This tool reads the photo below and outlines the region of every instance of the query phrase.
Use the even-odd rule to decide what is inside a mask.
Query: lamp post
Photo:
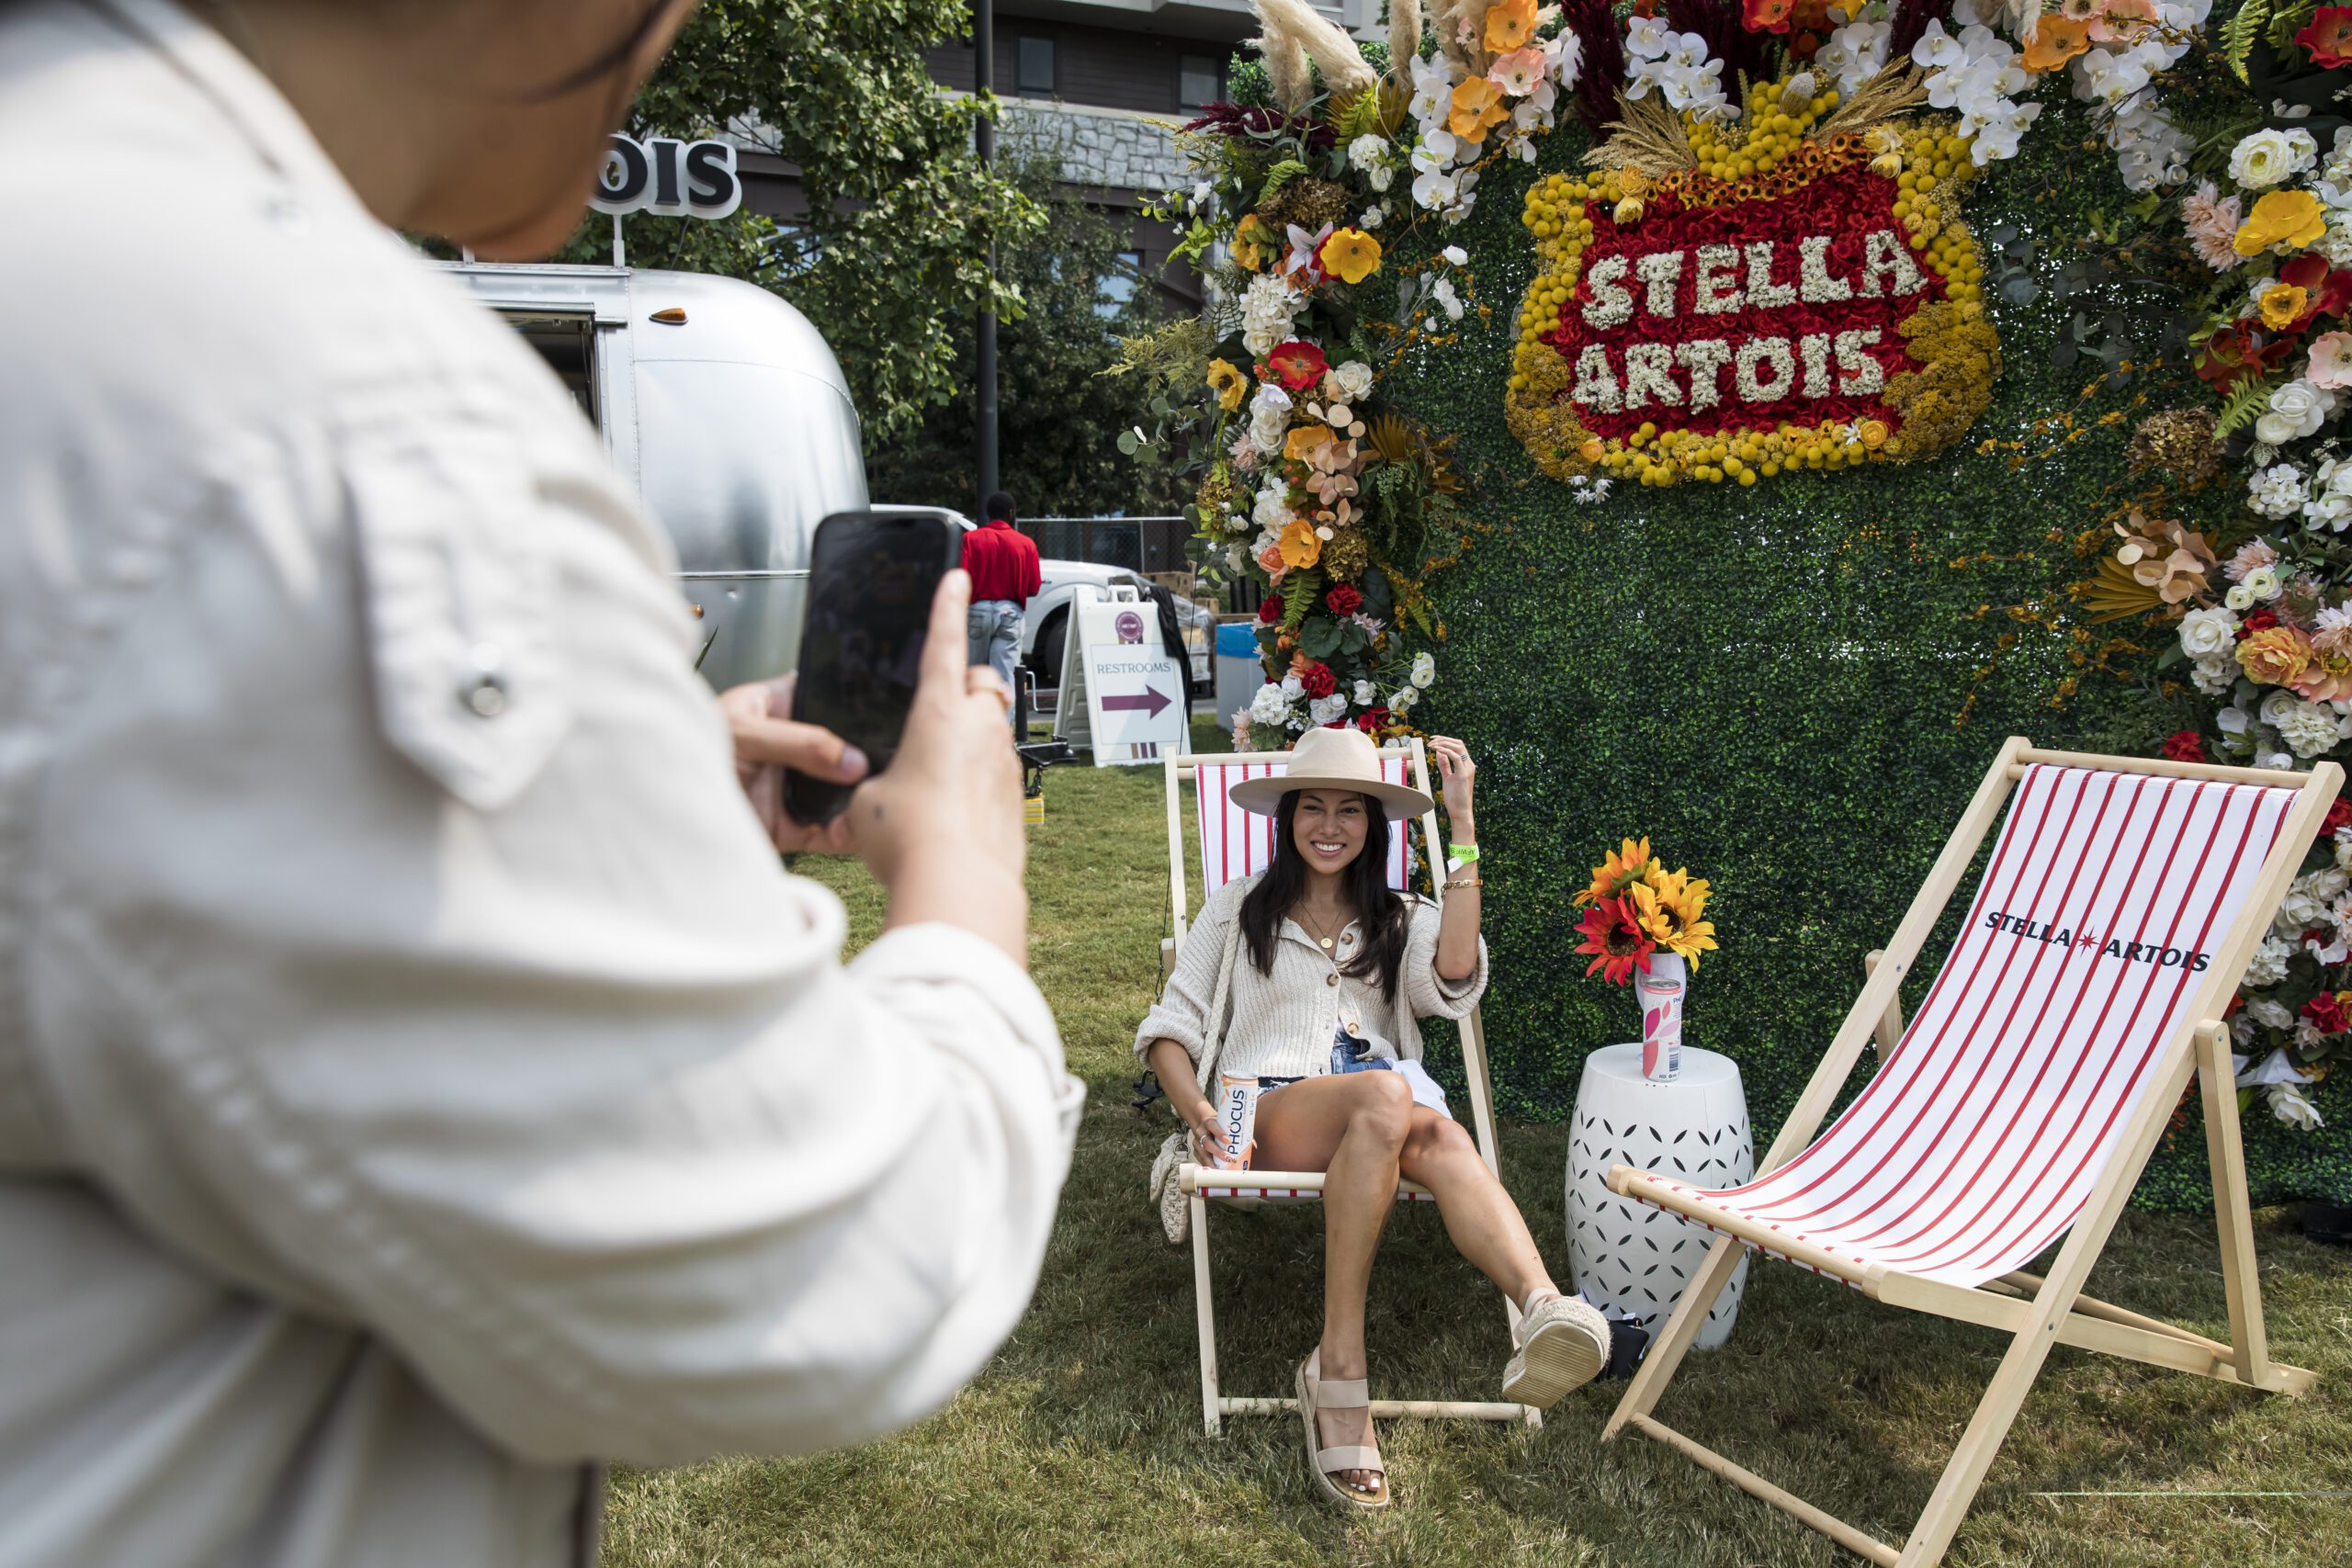
[[[990,299],[984,301],[976,324],[976,367],[977,502],[983,505],[987,497],[1000,488],[999,459],[999,407],[997,358],[997,321]],[[992,91],[993,65],[992,0],[975,0],[975,83],[976,110],[978,97]],[[992,164],[996,130],[984,109],[976,113],[976,150],[984,170]],[[991,240],[988,273],[992,287],[995,276],[995,252]]]

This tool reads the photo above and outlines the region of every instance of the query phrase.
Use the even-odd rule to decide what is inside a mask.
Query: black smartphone
[[[951,513],[933,508],[832,513],[815,532],[792,717],[831,730],[866,754],[872,776],[886,770],[897,751],[915,693],[934,594],[943,576],[960,561],[962,530]],[[798,822],[829,822],[845,808],[854,788],[786,770],[784,808]]]

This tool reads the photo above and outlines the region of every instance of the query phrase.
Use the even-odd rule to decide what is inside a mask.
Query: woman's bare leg
[[[1449,1235],[1461,1254],[1507,1293],[1511,1302],[1524,1305],[1532,1292],[1555,1289],[1523,1219],[1511,1198],[1482,1159],[1470,1135],[1460,1124],[1424,1105],[1412,1105],[1409,1130],[1398,1157],[1401,1175],[1429,1189],[1435,1197]]]
[[[1394,1200],[1413,1110],[1408,1084],[1393,1071],[1363,1071],[1303,1079],[1264,1098],[1256,1117],[1256,1168],[1325,1172],[1326,1268],[1324,1328],[1318,1349],[1318,1371],[1325,1379],[1352,1379],[1365,1377],[1364,1303],[1374,1257]],[[1370,1439],[1368,1417],[1360,1409],[1325,1413],[1317,1427],[1321,1447],[1363,1444]],[[1366,1495],[1374,1491],[1369,1472],[1346,1472],[1334,1479]]]

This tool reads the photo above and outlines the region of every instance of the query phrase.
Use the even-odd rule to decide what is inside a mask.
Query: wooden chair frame
[[[2016,1271],[1978,1289],[1962,1288],[1847,1259],[1709,1207],[1703,1222],[1723,1231],[1606,1426],[1605,1440],[1633,1427],[1871,1562],[1895,1568],[1928,1568],[1942,1559],[2052,1345],[2068,1344],[2264,1391],[2298,1396],[2312,1385],[2313,1373],[2270,1360],[2261,1309],[2228,1030],[2219,1020],[2343,784],[2343,769],[2327,761],[2307,773],[2043,750],[2017,737],[2007,740],[1885,951],[1869,955],[1866,982],[1782,1130],[1756,1170],[1758,1178],[1802,1152],[1815,1137],[1867,1043],[1891,1047],[1904,1031],[1899,987],[2029,763],[2294,788],[2300,793],[2209,972],[2152,1070],[2153,1077],[2046,1276]],[[1658,1421],[1652,1414],[1748,1241],[1854,1285],[1883,1303],[2006,1331],[2011,1343],[1919,1518],[1899,1550],[1808,1504]],[[2200,1078],[2231,1337],[2225,1344],[2086,1296],[2081,1292],[2193,1071]],[[1700,1203],[1663,1188],[1648,1174],[1618,1166],[1609,1174],[1611,1189],[1695,1217]]]
[[[1219,1385],[1208,1234],[1209,1203],[1203,1188],[1287,1194],[1321,1191],[1325,1177],[1319,1172],[1209,1170],[1188,1162],[1180,1168],[1177,1178],[1189,1201],[1204,1429],[1213,1438],[1220,1435],[1225,1416],[1281,1414],[1297,1410],[1295,1397],[1236,1397],[1223,1394]],[[1188,880],[1184,852],[1182,784],[1196,778],[1200,764],[1236,765],[1289,761],[1287,752],[1186,753],[1164,758],[1173,936],[1162,942],[1162,972],[1169,971],[1189,928]],[[1459,1024],[1476,1143],[1486,1164],[1499,1176],[1487,1060],[1481,1015],[1476,1008]],[[1374,1400],[1370,1404],[1372,1418],[1442,1417],[1542,1425],[1540,1410],[1509,1402]],[[1413,786],[1434,800],[1424,748],[1416,738],[1408,743],[1380,748],[1381,757],[1408,757]],[[1418,819],[1429,866],[1445,866],[1434,807]],[[1427,1190],[1408,1181],[1400,1183],[1400,1198],[1428,1198]],[[1520,1315],[1517,1304],[1505,1299],[1507,1327],[1515,1331]],[[1433,896],[1442,904],[1444,877],[1432,874]]]

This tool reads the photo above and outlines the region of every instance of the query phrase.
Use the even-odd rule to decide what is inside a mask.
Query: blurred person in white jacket
[[[492,258],[544,254],[574,227],[610,129],[684,17],[682,0],[0,0],[0,127],[10,211],[0,226],[0,1568],[358,1568],[591,1562],[605,1461],[650,1465],[856,1442],[940,1406],[1012,1331],[1035,1282],[1078,1114],[1052,1018],[1027,975],[1018,782],[994,675],[962,669],[967,585],[950,576],[905,750],[820,843],[773,812],[779,761],[854,779],[863,761],[753,688],[716,704],[695,677],[672,557],[560,386],[516,336],[436,276],[386,225],[448,236]],[[841,905],[780,868],[776,848],[855,848],[889,891],[888,930],[846,966]]]

